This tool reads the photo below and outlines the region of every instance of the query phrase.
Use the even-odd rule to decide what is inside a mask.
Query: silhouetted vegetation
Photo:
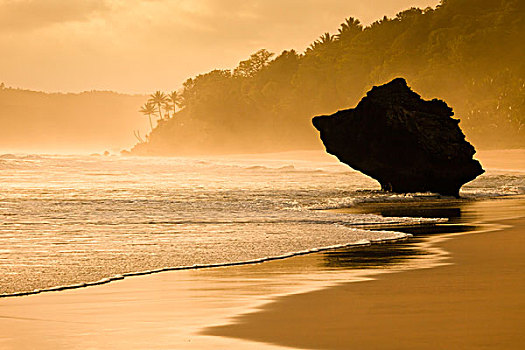
[[[320,144],[310,121],[313,116],[332,113],[340,109],[353,107],[371,86],[382,84],[398,76],[405,77],[410,85],[427,99],[437,97],[445,100],[455,111],[467,136],[478,147],[525,147],[525,45],[522,37],[525,32],[525,2],[521,0],[442,0],[436,9],[423,9],[412,8],[397,14],[395,18],[384,18],[364,28],[356,18],[347,18],[334,36],[326,32],[304,52],[285,51],[273,59],[273,54],[265,50],[259,50],[233,70],[215,70],[187,80],[184,84],[177,103],[182,109],[176,113],[176,117],[159,124],[152,132],[147,143],[137,145],[133,151],[140,154],[173,154],[193,152],[248,152],[319,148]]]
[[[151,116],[155,114],[155,104],[153,104],[150,100],[143,105],[139,111],[145,115],[149,118],[149,124],[152,131],[153,129],[153,124]]]

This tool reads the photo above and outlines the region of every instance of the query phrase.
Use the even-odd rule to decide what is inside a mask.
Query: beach
[[[131,278],[100,286],[0,300],[0,349],[144,349],[200,349],[213,348],[244,349],[248,348],[267,349],[293,348],[320,349],[494,348],[517,349],[525,345],[522,332],[525,283],[523,277],[525,241],[524,220],[519,218],[525,208],[523,198],[481,201],[451,206],[459,211],[459,216],[451,219],[468,229],[449,234],[442,233],[400,243],[399,248],[393,243],[385,245],[386,251],[402,251],[412,244],[416,246],[413,254],[396,260],[383,253],[367,267],[349,263],[330,264],[331,257],[359,256],[359,247],[338,256],[337,252],[310,254],[293,258],[253,265],[170,272]],[[382,210],[376,206],[370,206],[367,211]]]
[[[523,61],[525,0],[472,0],[284,1],[58,1],[0,0],[0,62],[0,184],[0,350],[291,350],[332,350],[525,349],[525,65]]]
[[[370,281],[347,283],[313,292],[279,298],[256,312],[236,317],[234,324],[208,329],[206,334],[235,337],[303,349],[523,349],[525,342],[523,327],[525,323],[524,307],[525,279],[523,273],[525,266],[525,219],[511,217],[523,215],[525,207],[522,200],[508,203],[491,203],[495,205],[491,210],[489,205],[475,214],[501,226],[493,231],[455,235],[439,243],[440,247],[451,254],[450,264],[430,269],[406,271],[402,273],[381,275]],[[497,215],[504,219],[492,221]]]

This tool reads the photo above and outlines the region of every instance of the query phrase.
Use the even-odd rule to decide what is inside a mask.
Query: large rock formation
[[[460,187],[484,172],[479,162],[472,158],[475,153],[474,147],[465,140],[465,136],[458,126],[460,120],[451,118],[453,111],[445,102],[437,99],[426,101],[408,87],[404,79],[398,78],[386,84],[372,89],[359,103],[356,108],[340,111],[330,116],[318,116],[312,119],[314,126],[319,130],[326,150],[351,167],[379,181],[383,190],[400,193],[415,192],[433,192],[445,195],[459,196]]]

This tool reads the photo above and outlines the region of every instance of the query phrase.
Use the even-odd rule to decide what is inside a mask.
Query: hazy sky
[[[302,51],[315,39],[327,30],[334,33],[346,17],[353,16],[368,24],[384,15],[392,16],[401,10],[414,6],[420,7],[435,6],[440,0],[0,0],[0,81],[9,86],[48,91],[112,90],[126,92],[147,93],[157,89],[170,90],[177,88],[189,77],[217,68],[234,68],[238,62],[262,47],[276,53],[291,48]]]

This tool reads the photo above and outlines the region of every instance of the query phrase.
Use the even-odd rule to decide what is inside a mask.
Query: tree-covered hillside
[[[133,130],[147,131],[149,121],[138,113],[138,106],[146,100],[146,96],[138,95],[128,95],[111,92],[94,91],[79,93],[47,93],[6,87],[0,83],[0,152],[57,152],[98,152],[108,150],[117,151],[125,147],[129,147],[137,141],[133,134]]]
[[[311,125],[311,118],[316,115],[332,113],[337,110],[353,107],[372,86],[382,84],[398,76],[404,77],[414,90],[426,98],[443,98],[455,111],[467,136],[477,147],[525,147],[525,41],[522,36],[525,32],[525,0],[443,0],[435,9],[409,9],[400,13],[394,18],[384,18],[364,28],[357,19],[347,18],[335,34],[325,33],[303,53],[285,51],[276,56],[264,50],[259,51],[232,70],[216,70],[187,80],[180,92],[182,109],[169,119],[160,121],[146,142],[136,145],[133,151],[138,154],[180,154],[198,152],[253,152],[319,148],[318,136]]]

